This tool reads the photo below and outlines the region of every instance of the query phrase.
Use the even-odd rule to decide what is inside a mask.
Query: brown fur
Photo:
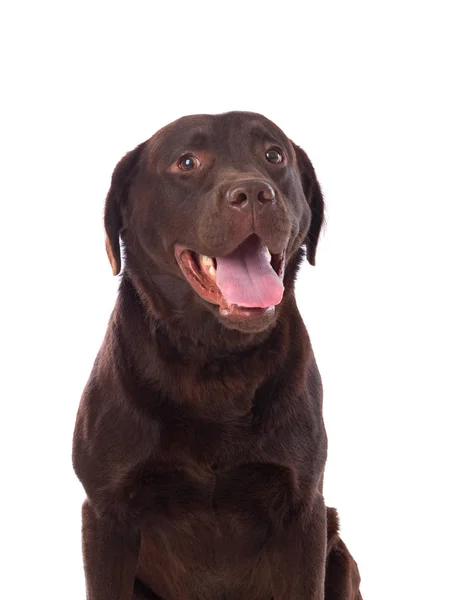
[[[322,416],[322,386],[309,339],[295,302],[294,282],[304,247],[312,265],[323,220],[323,198],[310,160],[271,121],[252,113],[188,116],[173,123],[125,156],[115,168],[105,208],[107,250],[114,274],[121,271],[120,237],[125,256],[118,299],[80,404],[74,436],[73,463],[88,496],[83,507],[83,549],[88,600],[211,600],[224,599],[279,600],[360,600],[358,567],[339,536],[336,511],[325,507],[321,492],[326,453],[326,436]],[[224,256],[251,234],[258,234],[274,254],[286,248],[285,295],[277,309],[249,322],[229,320],[195,293],[175,261],[174,248],[177,243],[209,256]],[[229,188],[250,179],[272,185],[276,199],[263,208],[256,202],[247,213],[228,204]],[[197,172],[183,173],[176,166],[180,157],[190,151],[203,161]],[[265,150],[277,144],[286,158],[281,165],[265,162]]]

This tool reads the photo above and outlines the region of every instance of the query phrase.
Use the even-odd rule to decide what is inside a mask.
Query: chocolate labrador
[[[323,197],[310,160],[275,124],[257,113],[233,112],[227,114],[187,116],[169,124],[124,157],[115,168],[105,206],[106,249],[115,275],[122,272],[118,298],[79,408],[73,443],[73,465],[88,497],[83,506],[83,550],[88,600],[323,600],[360,600],[358,567],[339,536],[336,511],[326,508],[322,493],[327,443],[323,421],[321,380],[307,333],[295,302],[294,281],[304,255],[313,264],[324,211]]]

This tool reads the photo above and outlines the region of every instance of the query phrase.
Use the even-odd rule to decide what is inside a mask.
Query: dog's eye
[[[281,163],[283,160],[283,156],[282,152],[278,149],[274,148],[267,150],[265,157],[266,156],[267,161],[268,161],[275,164]]]
[[[186,171],[190,171],[195,169],[199,167],[201,163],[200,162],[195,156],[191,155],[186,155],[182,157],[181,157],[179,161],[178,162],[178,167],[183,170]]]

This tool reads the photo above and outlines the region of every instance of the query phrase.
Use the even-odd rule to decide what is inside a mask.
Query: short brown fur
[[[294,282],[304,249],[312,265],[325,211],[321,191],[308,156],[268,119],[254,113],[233,113],[180,118],[124,157],[115,168],[105,208],[107,251],[114,274],[123,271],[118,297],[109,325],[80,404],[74,436],[73,464],[88,496],[83,507],[83,548],[88,600],[242,600],[360,600],[358,567],[339,536],[337,512],[326,507],[321,493],[327,446],[322,414],[322,385],[308,336],[295,302]],[[178,243],[208,256],[224,256],[253,233],[261,237],[272,252],[286,251],[285,295],[276,309],[250,321],[231,321],[193,291],[176,263],[174,249]],[[275,189],[275,199],[264,209],[255,205],[247,214],[228,205],[226,189],[251,177]],[[175,167],[180,156],[189,152],[202,157],[202,165],[194,173],[182,173]],[[280,166],[265,162],[265,152],[276,144],[286,159]],[[120,237],[125,258],[122,266]]]

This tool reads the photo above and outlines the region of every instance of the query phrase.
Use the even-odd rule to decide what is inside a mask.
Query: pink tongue
[[[216,283],[219,287],[224,298],[229,304],[234,304],[245,307],[254,308],[258,307],[263,308],[278,305],[282,299],[284,288],[281,280],[273,269],[266,256],[262,241],[256,236],[251,236],[232,253],[224,257],[217,257]]]

